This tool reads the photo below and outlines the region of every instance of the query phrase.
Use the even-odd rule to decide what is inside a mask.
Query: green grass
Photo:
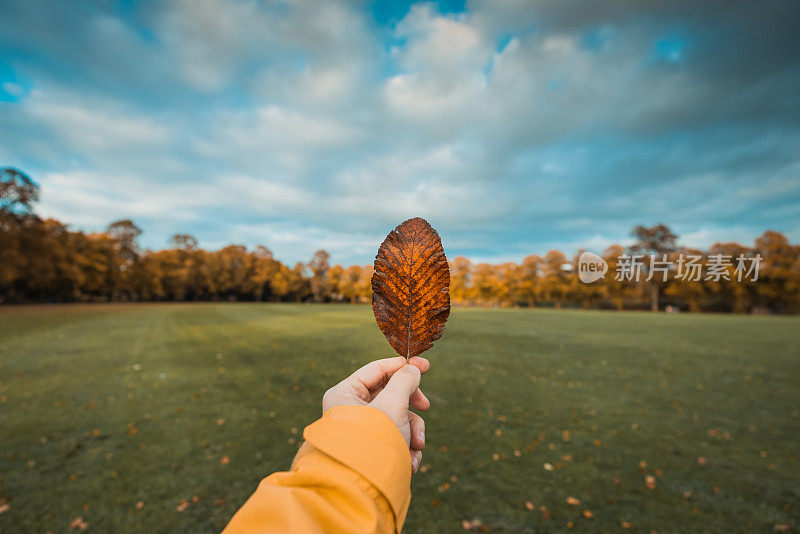
[[[565,531],[569,521],[580,531],[619,531],[622,520],[633,523],[631,532],[772,531],[775,525],[800,522],[800,322],[797,318],[564,311],[455,309],[444,336],[428,354],[433,366],[422,385],[433,405],[427,416],[426,472],[414,476],[412,504],[406,526],[408,532],[460,531],[462,519],[478,519],[493,531]],[[391,353],[367,306],[239,304],[4,307],[0,311],[0,496],[11,508],[0,516],[1,532],[66,532],[71,520],[80,515],[94,532],[218,532],[266,474],[289,467],[303,427],[319,416],[322,392],[363,363]],[[643,472],[656,477],[656,489],[647,489]],[[579,507],[567,505],[568,495],[583,501]],[[190,502],[185,512],[175,510],[182,499]],[[593,512],[592,520],[580,516],[583,509]]]

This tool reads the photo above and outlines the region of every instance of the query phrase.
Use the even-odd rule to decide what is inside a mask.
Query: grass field
[[[463,520],[478,520],[493,531],[561,531],[617,531],[628,521],[632,532],[773,531],[778,525],[800,524],[800,321],[796,318],[563,311],[455,309],[444,336],[427,355],[433,364],[422,385],[433,405],[427,416],[426,471],[415,476],[406,532],[459,532]],[[288,468],[304,427],[319,416],[322,392],[358,366],[391,353],[367,306],[240,304],[35,306],[0,308],[0,492],[2,532],[68,532],[70,521],[79,516],[96,532],[218,532],[266,474]],[[567,496],[581,500],[580,505],[567,505]],[[654,477],[655,488],[648,488],[646,476]]]

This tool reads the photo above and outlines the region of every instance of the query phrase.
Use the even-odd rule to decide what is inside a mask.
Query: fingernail
[[[419,434],[419,438],[423,445],[424,445],[425,441],[425,433],[424,431],[420,431]]]
[[[419,461],[417,457],[412,457],[412,469],[415,473],[417,470],[419,465]]]

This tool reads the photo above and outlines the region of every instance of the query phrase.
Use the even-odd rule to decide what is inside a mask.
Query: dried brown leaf
[[[415,218],[403,222],[389,234],[381,245],[375,260],[372,280],[373,296],[373,310],[379,327],[397,353],[406,358],[416,356],[427,350],[442,336],[450,310],[449,291],[450,277],[448,263],[438,234],[425,219]]]

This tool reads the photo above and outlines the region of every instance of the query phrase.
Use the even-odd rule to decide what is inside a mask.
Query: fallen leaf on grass
[[[652,490],[656,488],[656,479],[652,476],[649,475],[645,477],[645,484],[648,489]]]
[[[226,455],[227,456],[223,456],[220,460],[220,464],[223,465],[228,465],[230,462],[230,458]]]
[[[10,509],[10,505],[6,503],[0,505],[0,514],[2,514],[8,512]]]
[[[533,511],[535,508],[535,504],[530,501],[526,501],[525,504],[525,508],[530,511]]]
[[[566,502],[567,504],[572,506],[576,506],[580,505],[581,501],[578,499],[570,496],[566,498]]]
[[[143,501],[140,501],[136,503],[135,507],[138,511],[139,510],[143,509],[144,505]]]
[[[472,520],[462,520],[461,525],[464,530],[475,530],[488,531],[489,529],[487,526],[483,525],[481,520],[476,518]]]
[[[593,512],[592,512],[589,510],[583,510],[582,513],[583,517],[588,518],[586,519],[591,519],[594,517]]]
[[[708,465],[707,464],[707,459],[704,457],[701,456],[697,458],[697,463],[702,466]]]
[[[181,500],[179,504],[176,508],[177,512],[182,512],[189,508],[189,502],[185,500]]]
[[[631,522],[623,521],[621,523],[621,527],[624,529],[629,529],[633,527],[632,523]]]
[[[80,516],[73,519],[70,523],[69,527],[75,530],[84,530],[89,526],[88,522],[85,522]]]
[[[65,455],[66,459],[74,456],[83,448],[83,444],[79,441],[75,446],[70,449]]]

